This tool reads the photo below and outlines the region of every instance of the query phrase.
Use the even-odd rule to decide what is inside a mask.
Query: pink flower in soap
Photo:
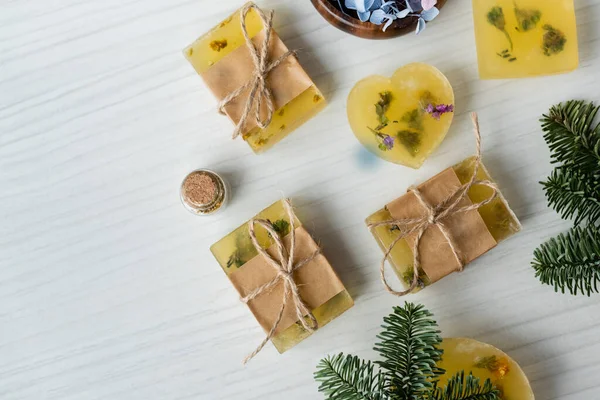
[[[431,9],[437,4],[437,0],[422,0],[421,4],[423,9],[424,10],[426,11]]]

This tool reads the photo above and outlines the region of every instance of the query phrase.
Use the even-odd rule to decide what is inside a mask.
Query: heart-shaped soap
[[[348,98],[347,111],[350,125],[356,137],[369,150],[385,160],[418,169],[426,159],[442,142],[453,120],[454,102],[454,94],[451,86],[446,77],[435,67],[422,63],[411,63],[397,70],[391,78],[376,75],[368,77],[358,82],[351,91]]]

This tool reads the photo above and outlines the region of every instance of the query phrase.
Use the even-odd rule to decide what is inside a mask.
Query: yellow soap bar
[[[414,168],[419,168],[430,154],[441,144],[453,120],[454,98],[452,87],[444,75],[434,67],[423,63],[411,63],[397,70],[391,78],[377,75],[368,77],[358,82],[350,92],[347,105],[347,113],[350,125],[357,139],[370,151],[382,159]]]
[[[577,69],[579,61],[576,20],[573,0],[473,0],[474,21],[480,78],[484,79],[507,78],[515,78],[564,73]]]
[[[301,94],[275,111],[271,123],[264,129],[257,127],[242,135],[254,152],[259,153],[268,149],[313,117],[325,107],[326,103],[324,96],[314,84]],[[240,10],[236,12],[193,43],[184,50],[184,55],[200,76],[226,56],[241,46],[247,46],[240,25]],[[263,30],[264,26],[257,12],[252,8],[246,17],[246,26],[250,39]]]
[[[226,274],[230,275],[258,254],[251,241],[248,230],[248,224],[245,223],[211,247],[211,251]],[[354,305],[353,300],[347,291],[343,290],[326,302],[312,311],[318,323],[320,329]],[[270,339],[279,352],[283,353],[311,335],[301,323],[297,322]],[[290,220],[283,201],[278,201],[258,214],[255,218],[269,220],[282,235],[289,234]],[[255,228],[255,233],[260,246],[267,249],[272,243],[269,233],[261,226],[257,224]],[[294,223],[296,227],[301,226],[301,222],[295,216]]]
[[[492,383],[500,392],[502,400],[534,400],[534,395],[528,379],[518,364],[502,351],[490,345],[469,338],[445,338],[439,347],[443,350],[443,356],[437,366],[445,370],[445,374],[440,377],[439,386],[444,387],[449,379],[461,371],[467,375],[471,373],[480,380],[481,385],[489,378]]]
[[[505,199],[501,195],[490,203],[479,208],[478,211],[491,234],[498,243],[508,238],[521,230],[521,225]],[[402,239],[393,248],[388,259],[399,279],[406,288],[410,287],[413,279],[413,273],[414,258],[413,253],[406,240]],[[384,253],[400,234],[399,230],[388,226],[378,226],[371,231]],[[475,158],[471,157],[452,167],[462,184],[467,183],[473,172]],[[473,203],[477,203],[489,198],[492,192],[489,187],[475,185],[468,191],[468,196]],[[366,224],[393,219],[387,209],[383,208],[367,218]],[[485,166],[481,164],[477,176],[478,180],[492,180]],[[417,289],[421,289],[431,283],[421,269],[419,276],[419,285]]]

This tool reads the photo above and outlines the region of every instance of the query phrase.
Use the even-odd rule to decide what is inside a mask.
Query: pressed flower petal
[[[383,23],[385,16],[386,15],[384,11],[380,9],[379,9],[372,12],[370,18],[370,22],[376,25],[380,25]]]
[[[377,9],[382,8],[385,3],[384,4],[383,0],[375,0],[369,9],[369,10],[373,11]]]
[[[357,0],[345,0],[345,7],[351,10],[357,10],[357,3],[356,5]]]
[[[430,9],[422,12],[421,14],[421,18],[428,22],[433,20],[434,19],[438,16],[440,12],[438,8],[436,7],[434,7]]]
[[[408,2],[412,11],[415,12],[419,12],[423,10],[421,3],[421,0],[408,0]]]
[[[368,21],[371,14],[371,12],[370,11],[362,12],[357,11],[358,16],[360,21],[363,22],[364,22]]]
[[[376,0],[357,0],[357,11],[362,12],[370,11],[375,1]],[[362,10],[361,8],[362,6]]]
[[[390,18],[389,17],[386,23],[383,28],[384,33],[388,27],[393,23],[394,19]]]
[[[389,150],[390,150],[393,148],[394,144],[394,138],[388,135],[385,135],[383,141],[384,146]]]
[[[437,3],[437,0],[422,0],[421,3],[423,10],[427,11],[428,10],[432,9]]]
[[[395,14],[398,19],[403,19],[403,18],[407,17],[410,12],[410,9],[407,8],[403,10]]]
[[[423,18],[419,18],[418,21],[416,29],[416,34],[418,34],[422,32],[426,27],[426,22]]]

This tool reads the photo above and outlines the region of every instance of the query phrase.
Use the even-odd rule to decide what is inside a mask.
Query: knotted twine
[[[241,29],[254,64],[254,70],[251,77],[246,83],[227,95],[219,104],[218,108],[220,113],[226,115],[225,107],[241,95],[245,91],[250,88],[249,94],[244,108],[241,117],[234,130],[233,139],[237,138],[240,134],[252,112],[254,109],[254,118],[257,124],[261,129],[265,129],[271,122],[275,110],[274,107],[273,95],[267,81],[268,74],[277,67],[290,56],[296,56],[296,51],[288,51],[280,57],[272,62],[268,62],[269,50],[273,27],[273,18],[274,12],[271,10],[267,15],[258,7],[254,3],[249,3],[241,9],[240,19]],[[253,9],[257,12],[263,24],[265,32],[265,37],[259,50],[254,45],[248,33],[246,26],[246,16]],[[260,117],[263,101],[266,101],[267,109],[267,114],[264,120]]]
[[[499,196],[499,190],[496,184],[488,180],[477,180],[477,174],[479,170],[481,161],[481,136],[476,112],[471,114],[476,141],[476,152],[474,170],[468,182],[461,186],[438,205],[433,206],[426,201],[417,187],[410,187],[407,191],[413,193],[425,211],[423,217],[407,219],[392,219],[368,224],[369,229],[374,229],[381,226],[399,227],[401,234],[388,246],[380,265],[380,277],[386,290],[390,293],[397,296],[403,296],[413,291],[418,285],[420,262],[419,244],[424,234],[430,227],[437,226],[445,238],[454,256],[458,262],[457,272],[463,271],[465,263],[461,254],[444,221],[447,217],[476,210],[490,203]],[[396,291],[388,284],[385,274],[385,263],[388,259],[394,247],[399,241],[414,234],[415,238],[412,251],[414,256],[413,261],[413,279],[409,288],[404,291]],[[460,202],[467,196],[469,189],[475,185],[486,186],[494,191],[489,198],[480,202],[460,207]]]
[[[283,203],[290,220],[290,241],[289,250],[284,246],[283,238],[275,229],[273,225],[269,220],[261,219],[251,219],[248,226],[251,240],[258,253],[277,271],[277,275],[270,281],[256,288],[240,300],[246,304],[283,281],[283,296],[281,306],[277,317],[269,332],[257,348],[243,360],[244,365],[258,354],[273,336],[281,320],[290,295],[298,320],[307,331],[313,333],[318,327],[318,322],[299,294],[298,284],[294,281],[294,272],[312,261],[322,252],[319,248],[304,260],[295,261],[295,216],[290,202],[287,198]],[[256,237],[255,224],[261,225],[270,235],[274,242],[277,252],[278,260],[272,257],[259,243]],[[308,322],[303,316],[308,316]]]

